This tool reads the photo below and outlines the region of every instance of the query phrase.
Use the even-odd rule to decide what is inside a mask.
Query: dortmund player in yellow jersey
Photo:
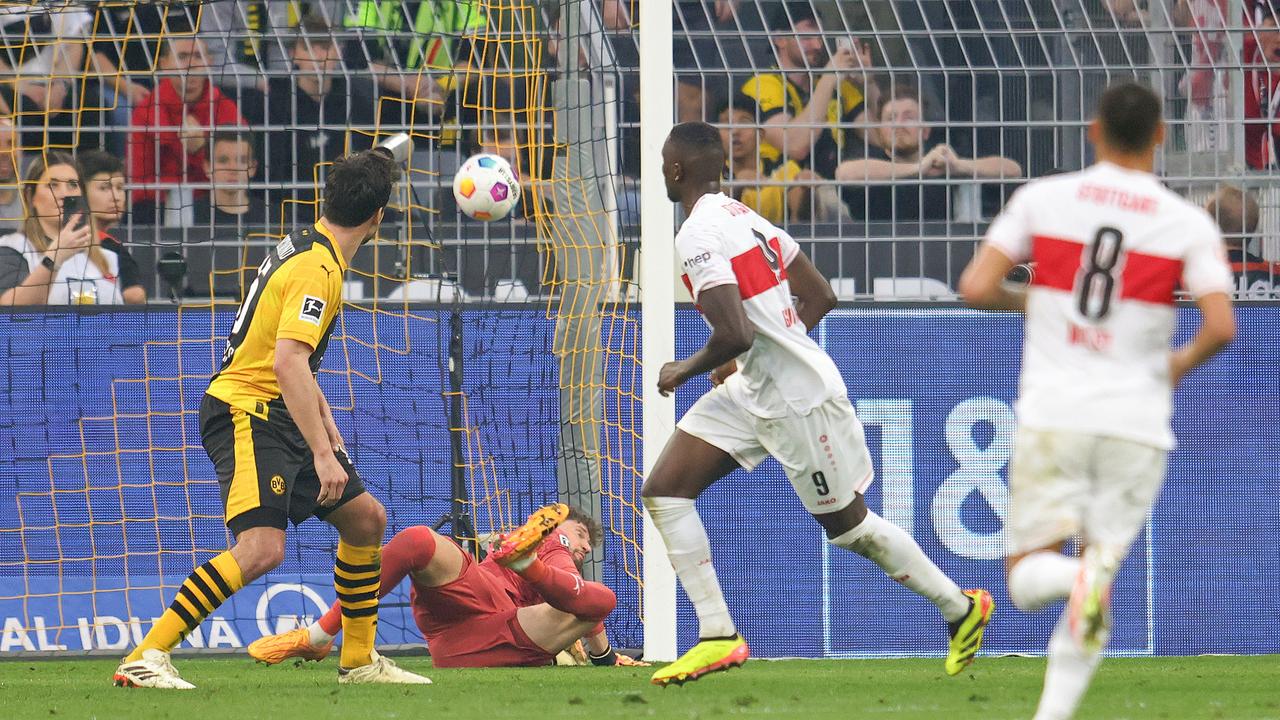
[[[384,507],[367,492],[346,454],[328,403],[315,379],[342,303],[342,277],[357,249],[375,236],[400,169],[392,160],[374,150],[341,157],[330,170],[325,187],[323,217],[315,224],[287,235],[261,264],[234,319],[219,370],[210,383],[199,414],[203,444],[216,469],[224,502],[226,524],[235,537],[234,546],[197,568],[181,585],[171,606],[114,672],[117,686],[192,689],[170,663],[170,649],[235,592],[283,561],[286,525],[315,516],[336,526],[340,535],[333,579],[341,606],[344,638],[338,682],[424,684],[431,681],[402,669],[373,651],[380,579],[380,547],[386,523]]]

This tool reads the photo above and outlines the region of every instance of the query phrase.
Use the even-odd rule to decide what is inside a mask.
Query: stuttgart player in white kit
[[[1205,211],[1166,189],[1152,173],[1154,150],[1163,140],[1159,97],[1141,85],[1127,83],[1106,90],[1089,133],[1099,161],[1083,171],[1036,180],[1017,191],[988,230],[985,243],[961,280],[961,291],[972,306],[1025,311],[1025,334],[1015,450],[1010,467],[1010,503],[1006,526],[1010,596],[1020,609],[1032,612],[1057,599],[1070,598],[1049,645],[1050,662],[1036,720],[1071,718],[1086,689],[1110,630],[1109,601],[1111,581],[1160,491],[1172,438],[1172,389],[1186,372],[1208,359],[1234,337],[1234,322],[1229,297],[1233,284],[1218,227]],[[1175,292],[1181,288],[1196,299],[1204,317],[1201,329],[1192,342],[1171,354],[1170,344],[1175,322]],[[1001,280],[1016,262],[1034,261],[1034,278],[1024,297],[1002,287]],[[1080,559],[1061,554],[1063,540],[1079,534],[1085,551]]]
[[[700,641],[674,663],[654,673],[655,684],[681,683],[745,662],[749,649],[732,622],[711,561],[709,541],[694,504],[699,493],[738,466],[751,471],[769,454],[779,460],[803,504],[825,530],[830,543],[867,557],[900,583],[935,603],[950,626],[950,649],[944,668],[954,676],[973,660],[995,606],[986,590],[962,591],[930,561],[906,532],[866,509],[862,494],[875,476],[862,430],[835,362],[806,334],[836,302],[829,285],[788,234],[719,190],[725,158],[718,131],[705,123],[684,123],[673,129],[663,149],[663,171],[670,200],[683,203],[687,216],[675,240],[684,280],[713,332],[703,348],[683,361],[667,363],[660,373],[659,388],[665,395],[695,375],[713,371],[713,388],[687,411],[642,489],[645,506],[665,542],[669,557],[699,617]]]

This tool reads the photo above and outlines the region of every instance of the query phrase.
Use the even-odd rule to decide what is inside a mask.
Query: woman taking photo
[[[27,214],[21,231],[0,237],[0,306],[21,305],[52,305],[121,304],[127,302],[145,302],[145,295],[136,277],[121,277],[120,258],[115,251],[103,247],[83,200],[81,185],[74,159],[65,153],[49,152],[42,157],[32,158],[23,176],[22,194]]]

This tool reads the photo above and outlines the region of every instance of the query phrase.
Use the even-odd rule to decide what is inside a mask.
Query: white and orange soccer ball
[[[495,221],[506,217],[519,202],[521,195],[521,186],[517,175],[507,160],[495,154],[481,153],[472,156],[465,161],[455,175],[453,183],[453,192],[459,208],[468,216],[483,221]]]

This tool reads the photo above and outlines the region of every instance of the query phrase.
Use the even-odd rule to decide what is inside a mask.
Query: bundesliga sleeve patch
[[[558,535],[559,542],[566,548],[570,548],[571,544],[569,538],[564,534],[562,533]]]
[[[326,305],[325,301],[317,297],[309,295],[304,295],[299,315],[299,320],[305,321],[317,326],[320,326],[324,310]]]

